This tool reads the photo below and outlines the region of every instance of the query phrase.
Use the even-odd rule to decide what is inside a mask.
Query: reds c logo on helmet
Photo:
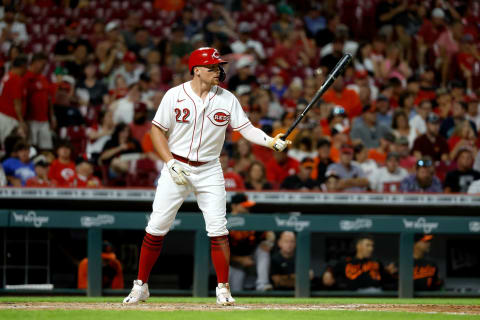
[[[192,52],[189,58],[189,70],[193,75],[193,67],[201,65],[223,64],[228,62],[221,58],[219,53],[216,48],[206,47],[202,47]]]

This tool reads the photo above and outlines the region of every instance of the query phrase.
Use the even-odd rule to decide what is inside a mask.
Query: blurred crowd
[[[480,5],[477,1],[411,0],[292,1],[244,0],[186,1],[2,0],[0,10],[0,66],[3,77],[0,86],[0,142],[1,150],[0,185],[50,187],[153,186],[163,164],[153,147],[149,132],[152,119],[165,91],[192,78],[187,68],[190,51],[200,47],[213,46],[230,62],[226,66],[227,80],[221,85],[235,93],[253,124],[272,135],[285,131],[312,99],[330,71],[346,52],[355,59],[291,134],[293,145],[280,154],[252,144],[229,129],[220,161],[224,170],[227,190],[285,190],[347,192],[461,192],[480,193],[480,141],[477,130],[480,124],[480,66],[479,41]]]

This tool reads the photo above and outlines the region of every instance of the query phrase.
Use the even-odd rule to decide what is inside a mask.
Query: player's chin
[[[220,83],[219,78],[220,77],[214,77],[212,80],[212,85],[218,85]]]

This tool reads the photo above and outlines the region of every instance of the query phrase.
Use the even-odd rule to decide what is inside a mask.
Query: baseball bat
[[[327,76],[325,81],[316,93],[312,100],[297,118],[295,121],[281,138],[284,142],[298,124],[301,121],[311,108],[311,107],[315,105],[321,97],[329,88],[337,78],[343,71],[346,66],[350,63],[352,59],[351,55],[347,53],[341,59],[336,65],[332,71]]]

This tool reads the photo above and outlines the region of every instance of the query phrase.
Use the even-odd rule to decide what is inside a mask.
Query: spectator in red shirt
[[[26,71],[27,63],[27,58],[21,55],[14,59],[11,70],[4,76],[0,84],[0,144],[3,144],[5,139],[16,126],[27,127],[24,120],[25,112],[25,93],[22,78]]]
[[[64,140],[59,143],[57,147],[57,158],[53,161],[49,170],[48,177],[56,183],[60,187],[70,187],[73,185],[75,178],[75,163],[71,159],[72,146],[68,141]]]
[[[294,159],[287,156],[287,149],[283,152],[279,152],[275,153],[271,160],[266,164],[267,170],[267,180],[273,184],[274,188],[278,188],[285,178],[290,175],[298,173],[299,167],[298,161]]]
[[[93,175],[94,169],[93,165],[84,158],[80,158],[77,162],[76,167],[76,173],[74,182],[72,186],[79,188],[98,188],[102,186],[101,181],[97,177]]]
[[[417,34],[417,59],[419,64],[420,70],[424,70],[426,66],[425,62],[426,56],[429,52],[432,53],[433,45],[436,42],[440,35],[445,29],[445,15],[444,11],[440,8],[435,8],[432,12],[431,20],[426,17],[423,19],[423,23],[419,30]],[[419,9],[424,9],[421,5]]]
[[[244,182],[242,177],[231,168],[229,166],[229,157],[227,153],[228,152],[222,151],[221,155],[220,156],[220,161],[224,176],[225,182],[225,186],[227,191],[238,190],[244,190],[245,188]]]
[[[53,145],[51,131],[51,123],[53,126],[54,117],[52,100],[53,98],[53,88],[51,84],[42,73],[47,61],[47,56],[41,52],[33,56],[29,69],[26,73],[23,78],[27,93],[26,103],[27,113],[26,118],[30,128],[31,143],[41,149],[53,149]]]
[[[55,186],[54,182],[48,178],[48,174],[50,165],[47,161],[44,155],[40,155],[33,159],[33,162],[35,166],[35,170],[36,176],[28,179],[26,183],[26,187],[35,187],[39,188],[47,187],[51,187]]]

